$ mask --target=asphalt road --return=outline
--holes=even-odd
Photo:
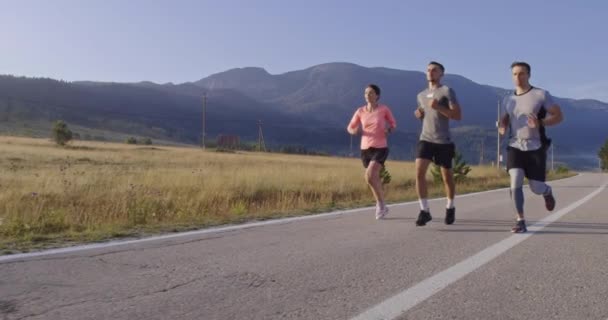
[[[607,175],[587,173],[552,183],[558,206],[553,212],[546,212],[542,198],[525,190],[527,219],[530,231],[526,234],[511,234],[514,216],[508,189],[456,197],[457,222],[449,227],[443,223],[445,199],[430,202],[434,220],[424,227],[415,227],[414,222],[419,210],[417,202],[393,205],[387,219],[376,222],[372,208],[187,233],[134,241],[112,243],[28,254],[0,257],[0,319],[367,319],[608,319],[608,204]]]

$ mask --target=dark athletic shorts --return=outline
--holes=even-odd
[[[437,165],[444,168],[448,169],[452,169],[452,161],[455,155],[455,147],[454,143],[443,144],[439,144],[426,141],[420,140],[417,145],[417,149],[416,158],[427,159],[433,161]]]
[[[370,148],[362,150],[361,151],[361,159],[364,167],[366,168],[370,165],[368,164],[372,161],[375,161],[383,165],[387,158],[389,153],[389,149],[387,148],[378,148],[370,147]]]
[[[546,158],[547,156],[546,149],[542,148],[530,151],[524,151],[508,146],[507,149],[507,170],[514,168],[524,169],[525,178],[544,182],[546,179]]]

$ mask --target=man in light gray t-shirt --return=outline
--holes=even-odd
[[[547,110],[556,104],[548,91],[538,88],[530,86],[530,89],[520,94],[514,93],[506,97],[502,105],[504,115],[508,115],[509,119],[509,146],[524,151],[538,150],[542,147],[540,127],[531,127],[528,125],[529,115],[533,115],[537,119],[543,110]]]
[[[419,140],[439,144],[448,144],[452,143],[450,134],[449,123],[449,117],[443,114],[438,110],[431,107],[433,99],[437,100],[440,107],[445,109],[449,109],[450,104],[455,105],[459,105],[454,90],[442,84],[439,88],[428,88],[421,92],[417,96],[418,107],[423,110],[424,114],[422,118],[423,125]]]
[[[416,226],[423,226],[432,219],[427,198],[426,173],[431,162],[440,166],[447,197],[445,223],[449,225],[455,222],[455,209],[454,205],[455,187],[452,168],[452,160],[455,154],[455,147],[451,139],[449,127],[449,119],[461,120],[461,110],[454,90],[440,83],[446,69],[440,63],[432,61],[428,64],[426,72],[428,88],[418,94],[417,99],[418,106],[415,112],[415,116],[422,121],[422,128],[417,147],[416,162],[416,186],[421,210],[416,221]]]
[[[546,167],[546,152],[550,142],[545,133],[545,127],[556,125],[564,119],[560,108],[554,101],[548,91],[531,86],[529,82],[531,66],[524,62],[515,62],[511,66],[513,81],[516,88],[512,95],[508,96],[503,103],[503,114],[499,126],[499,134],[504,135],[509,129],[509,144],[507,148],[507,169],[509,173],[511,182],[511,195],[517,215],[517,222],[511,231],[515,233],[522,233],[527,231],[524,215],[524,197],[522,188],[525,176],[528,180],[530,189],[533,193],[544,196],[546,210],[553,211],[556,203],[550,186],[545,183]]]

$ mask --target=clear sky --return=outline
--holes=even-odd
[[[81,80],[128,82],[147,80],[159,83],[195,81],[212,74],[236,67],[258,66],[275,75],[328,62],[350,62],[369,67],[382,67],[422,71],[429,60],[438,60],[446,66],[447,72],[459,74],[479,83],[511,88],[509,65],[513,60],[525,60],[532,65],[532,83],[562,97],[608,99],[608,0],[529,0],[525,1],[459,0],[382,1],[336,0],[220,0],[213,1],[159,0],[0,0],[0,74],[46,77],[70,81]]]

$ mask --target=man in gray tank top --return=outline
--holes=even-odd
[[[446,69],[440,63],[433,61],[427,65],[426,75],[428,83],[428,88],[418,94],[417,99],[418,106],[415,112],[415,117],[422,120],[422,129],[417,147],[416,164],[416,188],[421,209],[416,222],[416,226],[423,226],[432,219],[428,204],[427,195],[426,172],[431,161],[441,167],[441,172],[446,192],[447,201],[445,223],[452,224],[455,220],[455,209],[454,205],[455,185],[453,177],[452,163],[455,153],[455,147],[451,139],[449,127],[449,120],[461,120],[461,110],[454,90],[440,83]]]
[[[530,188],[532,192],[544,197],[546,210],[552,211],[555,206],[555,199],[550,186],[545,183],[546,167],[546,152],[551,142],[545,135],[545,127],[556,125],[564,119],[560,107],[556,104],[548,91],[531,86],[529,82],[531,66],[524,62],[514,62],[511,66],[513,81],[515,85],[515,91],[502,102],[503,114],[499,126],[499,134],[504,135],[508,129],[509,137],[509,143],[507,149],[507,167],[511,182],[511,195],[517,215],[516,225],[512,229],[513,233],[522,233],[527,231],[523,210],[524,198],[522,189],[524,177],[528,178]]]

